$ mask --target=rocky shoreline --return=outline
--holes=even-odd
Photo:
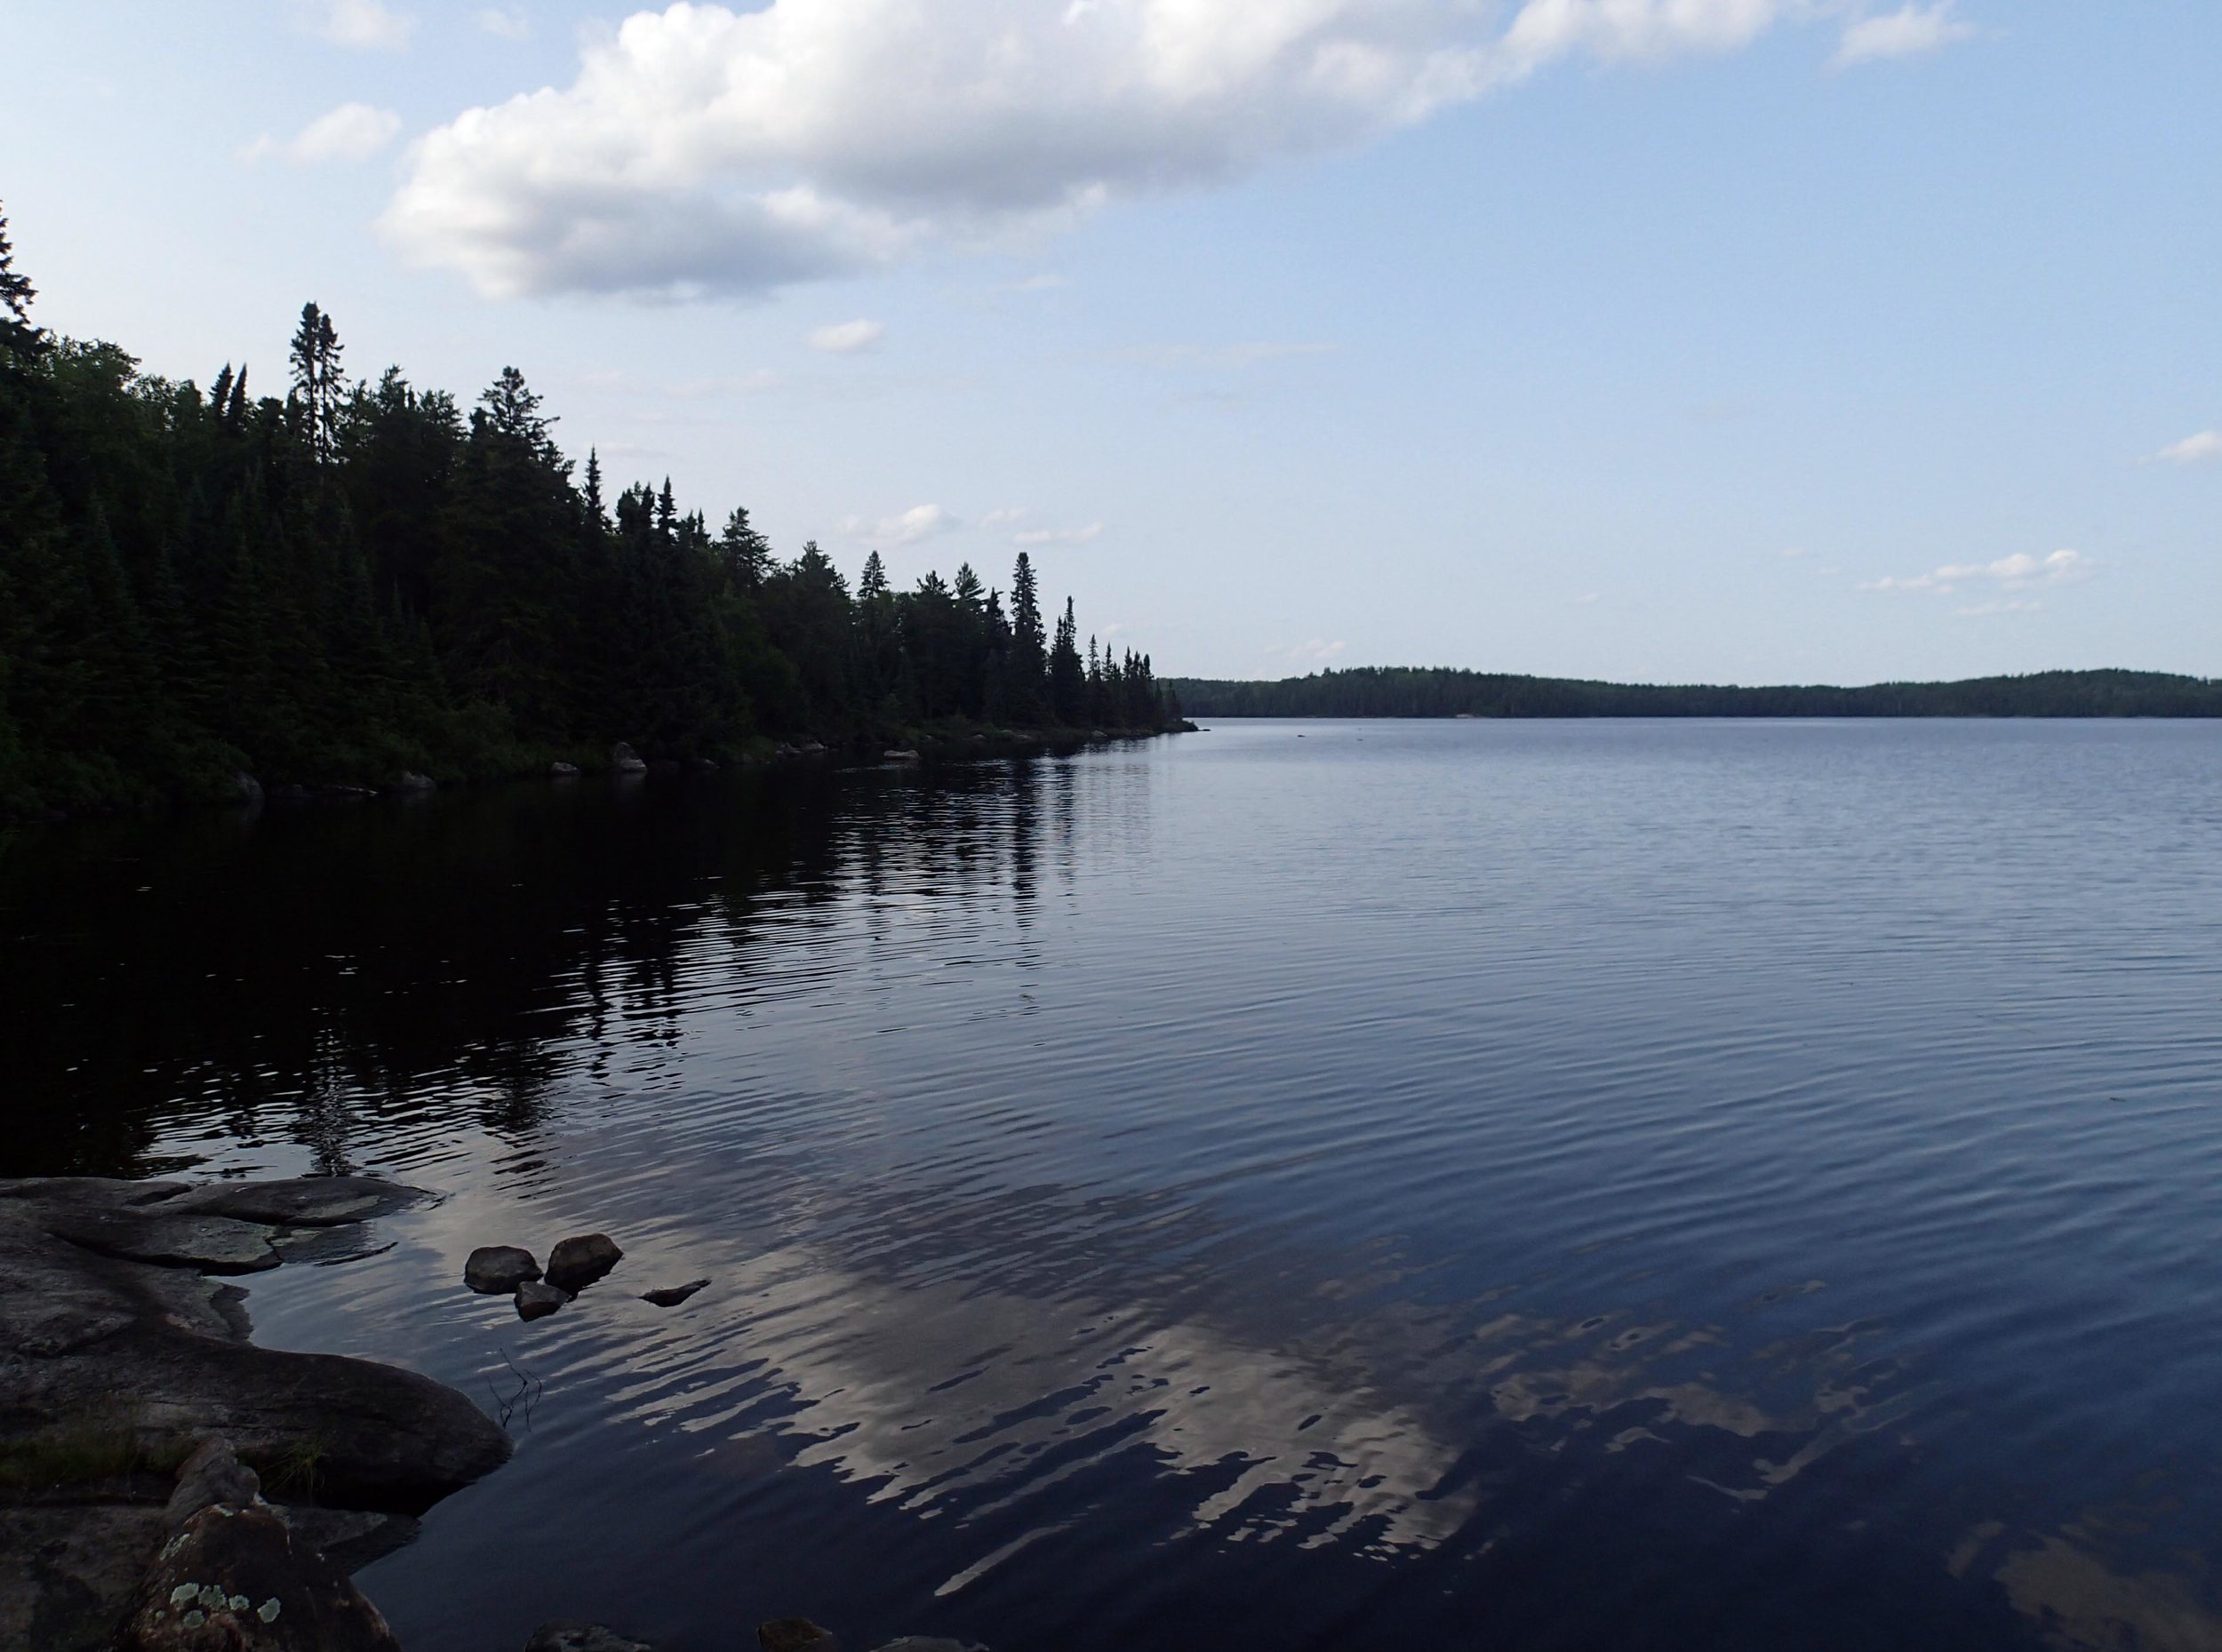
[[[260,1348],[250,1341],[244,1291],[225,1281],[300,1259],[343,1260],[377,1248],[369,1223],[434,1195],[374,1178],[336,1177],[205,1185],[83,1177],[0,1180],[0,1646],[64,1652],[398,1652],[393,1634],[349,1574],[412,1540],[425,1509],[508,1462],[513,1442],[469,1398],[426,1377],[365,1360]],[[557,1622],[534,1633],[529,1652],[647,1652],[643,1645],[597,1625]],[[758,1631],[765,1652],[836,1652],[835,1637],[803,1619],[780,1619]],[[973,1652],[956,1642],[906,1638],[883,1652]],[[610,1247],[584,1265],[605,1273],[619,1252]]]

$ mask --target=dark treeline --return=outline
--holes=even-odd
[[[1653,686],[1478,673],[1459,669],[1365,667],[1275,681],[1169,680],[1169,687],[1191,715],[1283,717],[1444,718],[1737,717],[1740,718],[1880,717],[2222,717],[2222,681],[2119,670],[2056,672],[1945,682],[1898,682],[1854,688],[1826,687]]]
[[[968,567],[897,592],[875,552],[853,590],[814,542],[783,562],[739,507],[716,526],[676,504],[669,482],[612,488],[592,451],[580,469],[559,450],[540,397],[509,368],[468,408],[389,369],[373,381],[347,379],[334,320],[309,304],[276,387],[227,364],[205,388],[148,374],[119,347],[53,338],[32,324],[33,285],[16,269],[0,216],[0,814],[233,794],[241,771],[274,784],[378,785],[411,770],[447,778],[520,772],[563,756],[600,761],[621,739],[653,760],[741,757],[803,736],[845,746],[964,730],[1159,730],[1175,716],[1144,655],[1083,645],[1071,605],[1046,618],[1033,567],[1021,553],[1007,593],[988,588]]]

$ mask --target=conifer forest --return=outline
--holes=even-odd
[[[266,786],[377,786],[413,773],[444,781],[528,772],[565,759],[600,764],[620,740],[650,760],[720,761],[763,754],[779,739],[861,749],[939,734],[1158,730],[1178,718],[1146,655],[1100,648],[1080,632],[1071,603],[1046,610],[1031,560],[1021,551],[1004,590],[966,568],[898,590],[875,551],[852,587],[814,541],[784,560],[739,506],[718,520],[680,505],[671,483],[611,479],[591,448],[579,465],[559,446],[554,417],[518,370],[508,367],[471,403],[412,384],[397,367],[351,378],[337,322],[313,302],[303,307],[283,376],[223,363],[205,386],[149,374],[118,344],[58,338],[35,323],[33,281],[18,269],[0,216],[0,815],[236,797],[245,775]]]

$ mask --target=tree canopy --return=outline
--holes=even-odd
[[[247,368],[224,365],[206,389],[151,374],[114,344],[52,339],[30,323],[36,289],[20,274],[0,216],[0,814],[227,794],[242,771],[270,783],[378,785],[407,770],[454,778],[516,772],[628,741],[651,758],[731,757],[783,738],[851,744],[904,740],[930,725],[1158,729],[1175,714],[1143,655],[1100,656],[1075,690],[1070,607],[1046,650],[1034,566],[1019,555],[1008,609],[969,567],[898,591],[875,554],[854,592],[814,541],[784,563],[741,507],[713,534],[702,512],[682,508],[669,478],[608,493],[597,453],[578,475],[524,373],[508,366],[469,409],[389,368],[374,379],[345,380],[338,323],[313,302],[300,312],[284,398],[250,396]]]

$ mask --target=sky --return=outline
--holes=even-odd
[[[563,448],[722,518],[744,504],[786,556],[814,539],[851,574],[876,548],[900,586],[967,561],[1000,586],[1021,547],[1095,634],[1150,652],[1161,674],[1276,676],[1361,664],[1436,665],[1639,681],[1857,682],[2106,666],[2222,674],[2222,8],[2197,0],[783,0],[756,7],[410,0],[0,0],[11,65],[0,108],[0,201],[48,327],[124,344],[154,373],[206,383],[228,362],[275,392],[302,302],[333,314],[351,373],[404,372],[468,400],[511,363],[546,397]]]

